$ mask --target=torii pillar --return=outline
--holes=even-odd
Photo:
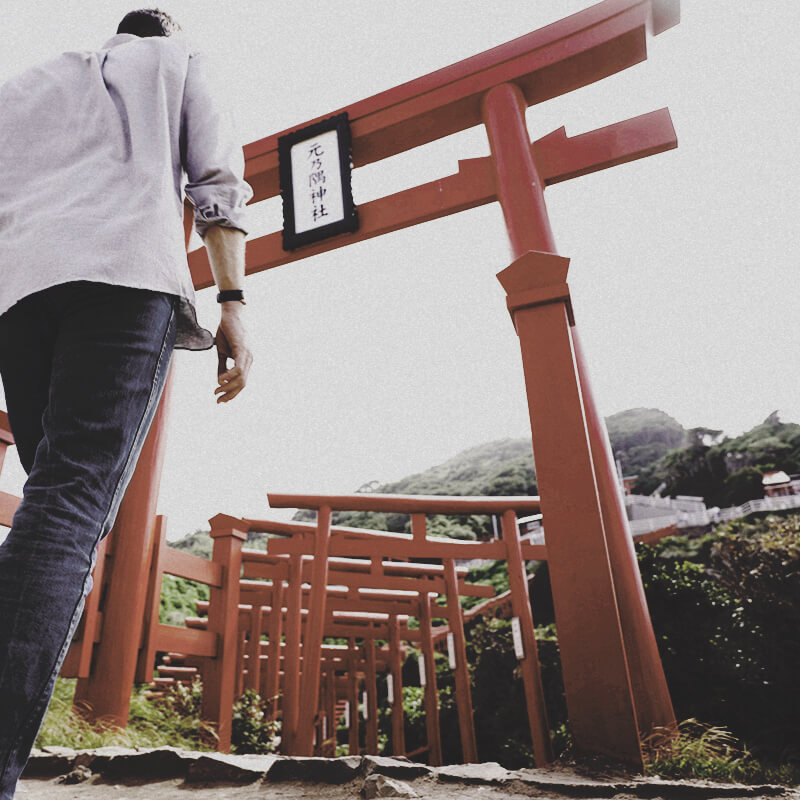
[[[156,513],[166,444],[170,397],[174,380],[174,365],[171,363],[161,399],[132,476],[120,506],[109,540],[112,557],[110,573],[104,580],[108,588],[103,609],[103,624],[100,641],[94,648],[90,677],[78,679],[73,703],[88,718],[106,720],[121,728],[127,727],[131,695],[142,638],[147,589],[156,536]],[[184,205],[184,227],[185,245],[188,250],[193,224],[193,210],[187,201]],[[101,593],[103,586],[95,586],[93,591]]]
[[[497,276],[508,295],[508,305],[520,341],[543,516],[546,522],[546,542],[570,725],[577,749],[605,753],[641,766],[640,735],[659,725],[672,726],[675,720],[616,483],[611,474],[610,455],[602,423],[594,405],[579,348],[566,278],[569,260],[557,255],[544,198],[544,182],[537,167],[525,122],[526,102],[519,87],[509,82],[492,88],[484,97],[482,110],[495,168],[498,195],[505,218],[514,262]]]

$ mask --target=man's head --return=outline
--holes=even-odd
[[[181,30],[177,22],[166,13],[158,9],[142,9],[127,13],[118,26],[117,33],[129,33],[141,37],[169,36],[174,33]]]

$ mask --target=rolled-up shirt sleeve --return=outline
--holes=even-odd
[[[194,206],[194,222],[197,233],[203,238],[209,227],[218,226],[238,229],[247,233],[245,206],[252,196],[252,189],[243,178],[244,164],[242,149],[235,139],[229,117],[212,96],[204,76],[204,57],[200,54],[193,54],[189,61],[182,108],[181,133],[181,155],[183,168],[187,176],[185,191]]]

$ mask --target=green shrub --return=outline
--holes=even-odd
[[[159,622],[163,624],[183,626],[187,616],[197,616],[196,600],[208,601],[210,592],[208,585],[169,575],[163,576],[159,616]]]
[[[639,561],[654,630],[676,713],[681,718],[699,718],[730,727],[744,696],[749,696],[754,687],[756,669],[753,662],[757,655],[752,646],[757,633],[752,627],[739,600],[698,563],[671,557],[661,558],[661,551],[669,552],[670,542],[664,540],[655,547],[641,546]]]
[[[128,721],[129,730],[152,731],[153,738],[163,735],[163,743],[181,747],[190,747],[196,749],[215,749],[217,740],[215,728],[203,720],[201,715],[202,685],[200,679],[196,677],[191,684],[174,683],[165,689],[162,696],[152,698],[148,696],[149,687],[145,686],[137,687],[132,695]]]
[[[247,689],[234,705],[232,724],[232,751],[239,754],[251,753],[264,754],[276,752],[279,742],[278,736],[280,729],[280,721],[269,719],[268,710],[268,702],[264,700],[253,690]]]
[[[752,782],[761,778],[762,773],[759,765],[752,756],[727,729],[700,723],[692,718],[681,723],[676,732],[659,730],[642,743],[647,773],[671,779],[701,779],[730,782]]]
[[[491,619],[472,626],[469,632],[467,652],[470,669],[478,751],[482,760],[496,761],[511,769],[532,765],[532,756],[523,683],[518,670],[518,661],[514,652],[510,620]]]
[[[534,766],[523,683],[513,645],[510,621],[500,619],[477,620],[466,628],[468,663],[478,752],[481,760],[496,761],[510,769]],[[558,746],[559,753],[568,748],[568,736],[564,724],[566,716],[555,627],[537,628],[538,649],[550,726],[561,730]],[[457,763],[463,760],[461,750],[454,677],[446,655],[436,653],[436,666],[443,759],[445,763]],[[405,733],[408,749],[412,750],[425,742],[425,724],[422,709],[422,690],[414,685],[404,688]],[[416,659],[413,654],[407,659],[403,681],[417,681]]]
[[[639,549],[639,561],[651,616],[675,710],[679,718],[698,718],[733,731],[759,759],[787,765],[800,764],[800,724],[796,716],[800,695],[796,666],[800,658],[800,515],[732,523],[697,541],[678,536]]]
[[[425,745],[427,741],[426,719],[424,707],[424,687],[415,685],[403,685],[404,734],[406,750],[410,752]]]
[[[752,691],[750,702],[742,705],[742,718],[735,721],[735,731],[748,739],[754,753],[764,752],[780,760],[800,764],[800,721],[796,715],[800,704],[800,684],[797,665],[800,661],[800,515],[781,518],[771,516],[757,522],[740,521],[725,527],[711,553],[709,568],[724,587],[739,598],[751,637],[749,658],[757,691]]]

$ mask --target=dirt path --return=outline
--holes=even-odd
[[[363,780],[337,786],[299,782],[273,784],[261,782],[245,786],[185,784],[181,779],[148,783],[136,786],[95,781],[69,786],[50,780],[24,780],[17,800],[107,800],[187,800],[187,794],[194,800],[274,800],[311,800],[363,800]],[[412,782],[402,782],[413,794],[404,795],[428,800],[445,800],[456,797],[460,800],[515,800],[533,797],[543,798],[558,796],[544,794],[531,786],[522,794],[507,787],[481,786],[458,786],[451,784],[440,784],[430,779],[419,779]],[[616,800],[623,800],[623,796],[618,795]]]
[[[50,748],[33,756],[17,794],[19,800],[184,800],[189,795],[200,800],[251,800],[266,798],[330,800],[370,799],[377,797],[402,797],[429,800],[520,800],[533,797],[545,800],[612,798],[619,800],[712,800],[740,797],[800,799],[800,792],[782,787],[667,781],[661,779],[559,766],[542,769],[510,771],[495,763],[461,765],[433,768],[406,760],[375,756],[353,756],[334,759],[267,756],[235,756],[213,753],[192,753],[170,748],[137,751],[114,748],[77,752],[60,748]]]

